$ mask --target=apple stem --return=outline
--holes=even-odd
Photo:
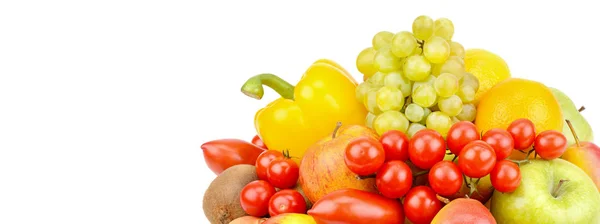
[[[445,204],[449,204],[451,201],[448,199],[439,195],[440,194],[436,194],[436,198]]]
[[[376,174],[370,174],[372,175],[363,176],[357,175],[357,176],[356,178],[360,180],[362,180],[372,178],[376,178]]]
[[[567,124],[568,125],[571,132],[572,133],[575,140],[575,142],[577,146],[577,147],[581,147],[579,140],[579,139],[573,126],[571,122],[569,122],[571,121],[567,119],[565,120]]]
[[[558,193],[561,187],[563,186],[564,182],[570,181],[567,179],[561,179],[556,187],[556,189],[555,187],[552,193],[552,195],[555,199],[558,195]]]
[[[578,111],[581,112],[585,110],[586,108],[583,106],[581,106]]]
[[[336,124],[336,126],[332,134],[332,138],[333,140],[336,136],[336,135],[342,124],[339,120]]]

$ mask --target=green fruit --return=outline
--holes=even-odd
[[[506,193],[494,192],[491,201],[491,211],[498,223],[526,223],[531,224],[542,223],[546,224],[579,223],[583,224],[600,223],[600,194],[591,178],[581,169],[573,164],[563,159],[545,160],[533,160],[528,163],[523,163],[520,167],[522,179],[518,188],[513,193]]]
[[[559,90],[554,88],[550,88],[554,95],[557,99],[560,105],[563,115],[564,119],[570,120],[580,141],[586,141],[593,142],[593,132],[591,127],[587,121],[583,116],[570,98],[564,93]],[[575,141],[574,137],[567,124],[565,120],[562,132],[568,140],[568,145],[574,145]]]

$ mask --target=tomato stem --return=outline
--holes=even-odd
[[[430,173],[429,172],[429,170],[424,170],[426,171],[421,171],[414,174],[413,177],[416,177]]]
[[[452,160],[452,162],[456,162],[454,161],[459,157],[456,155],[455,154]]]
[[[357,175],[356,178],[360,180],[368,179],[372,178],[376,178],[376,174],[370,174],[372,175],[363,176]]]
[[[558,197],[559,190],[560,190],[564,183],[565,182],[570,181],[567,179],[561,179],[558,184],[553,190],[551,194],[554,198]]]
[[[565,120],[575,140],[577,146],[580,147],[581,147],[579,139],[573,126],[571,122],[569,122],[571,121],[567,119]]]
[[[436,194],[436,198],[445,204],[449,204],[451,201],[447,198],[443,197],[438,194]]]
[[[517,164],[520,168],[521,163],[525,163],[528,162],[526,163],[530,162],[529,158],[527,158],[523,160],[515,160],[507,159],[507,160],[512,162],[517,163]]]
[[[581,112],[585,110],[586,108],[583,106],[581,106],[578,111],[579,112]]]
[[[336,124],[336,128],[335,126],[333,133],[332,134],[332,139],[335,139],[336,135],[338,131],[342,125],[342,124],[339,120]]]

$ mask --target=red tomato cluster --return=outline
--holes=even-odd
[[[247,214],[257,217],[262,217],[267,215],[274,216],[286,213],[306,213],[307,207],[305,200],[302,194],[295,190],[289,189],[296,186],[299,176],[299,168],[296,162],[291,159],[287,153],[283,153],[275,150],[266,150],[257,157],[255,165],[259,180],[251,182],[244,187],[240,196],[240,202],[242,207]],[[276,188],[280,189],[278,192]]]
[[[437,197],[449,197],[459,192],[466,179],[470,180],[466,185],[473,187],[472,183],[488,175],[495,190],[502,192],[512,192],[521,184],[520,164],[529,160],[515,161],[509,158],[514,149],[526,154],[534,153],[541,158],[548,160],[558,158],[565,152],[567,145],[566,137],[560,132],[551,130],[542,132],[536,135],[535,126],[529,119],[517,119],[510,124],[507,129],[493,128],[482,134],[473,123],[464,121],[455,123],[450,129],[445,140],[437,131],[429,129],[420,130],[410,139],[402,132],[394,130],[384,133],[379,139],[369,138],[359,138],[348,144],[344,157],[347,167],[361,178],[375,177],[378,191],[382,196],[393,199],[403,199],[403,212],[408,220],[414,223],[429,223],[444,205]],[[424,173],[417,170],[425,170],[428,183],[421,184],[415,183],[415,178]],[[452,160],[446,159],[446,155],[455,155]]]

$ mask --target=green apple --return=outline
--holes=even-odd
[[[506,223],[523,223],[534,224],[539,223],[550,224],[554,223],[558,224],[569,223],[594,224],[600,223],[600,194],[592,180],[583,170],[571,163],[562,159],[546,160],[539,159],[524,163],[520,167],[522,179],[518,188],[513,193],[506,193],[494,192],[491,201],[491,212],[499,224]]]
[[[563,115],[564,119],[570,120],[580,140],[582,141],[593,142],[593,132],[591,127],[585,118],[580,112],[572,100],[563,92],[555,88],[550,88],[560,105]],[[572,145],[575,144],[575,140],[573,136],[571,131],[565,121],[563,128],[562,133],[567,137],[568,145]]]

